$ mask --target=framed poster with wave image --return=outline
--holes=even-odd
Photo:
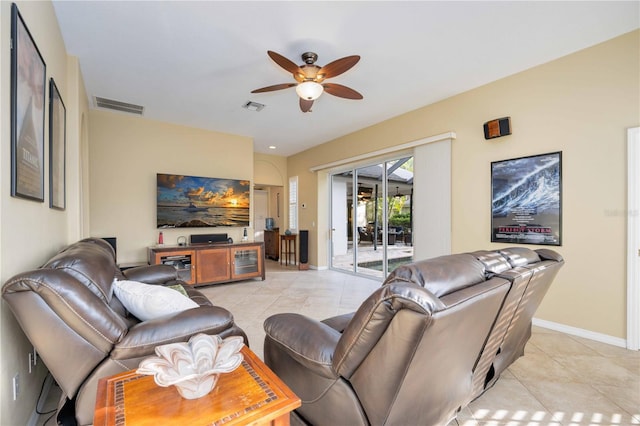
[[[491,162],[491,241],[496,242],[561,246],[562,241],[562,152],[551,153]]]

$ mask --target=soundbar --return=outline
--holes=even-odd
[[[228,235],[226,233],[222,234],[195,234],[190,235],[190,244],[205,244],[228,243],[229,241]]]

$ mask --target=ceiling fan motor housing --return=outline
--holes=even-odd
[[[318,56],[316,53],[312,52],[306,52],[301,55],[302,60],[307,64],[310,65],[314,64],[317,60]]]

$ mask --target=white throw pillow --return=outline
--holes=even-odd
[[[158,285],[150,285],[135,281],[124,280],[118,281],[114,281],[114,293],[128,311],[142,321],[145,321],[171,314],[198,307],[198,304],[176,290]]]

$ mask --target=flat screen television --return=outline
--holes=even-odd
[[[250,188],[250,182],[246,180],[202,177],[157,173],[157,228],[200,227],[244,227],[249,226]]]

